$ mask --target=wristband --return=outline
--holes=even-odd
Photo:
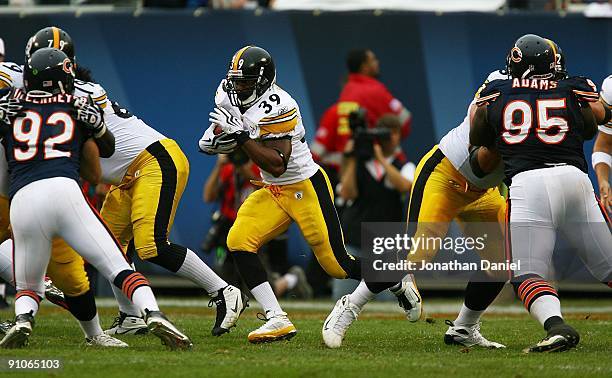
[[[598,163],[603,163],[607,165],[612,168],[612,155],[604,152],[598,151],[592,153],[592,165],[594,169]]]
[[[235,137],[238,144],[238,146],[240,146],[249,140],[250,140],[249,134],[246,132],[237,132],[236,134],[235,132]]]
[[[107,129],[107,128],[104,122],[101,129],[93,134],[93,136],[96,140],[97,139],[101,137],[106,133]]]

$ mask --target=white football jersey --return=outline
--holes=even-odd
[[[470,125],[469,112],[472,105],[479,95],[481,89],[490,81],[501,79],[507,79],[508,75],[498,70],[490,73],[473,100],[468,107],[467,114],[462,123],[448,132],[440,141],[439,148],[449,160],[456,169],[471,183],[483,189],[485,189],[496,186],[504,179],[503,164],[501,162],[493,172],[482,178],[478,178],[472,171],[469,160],[469,139]]]
[[[75,80],[75,96],[82,97],[91,96],[95,103],[104,110],[104,117],[107,128],[112,132],[115,138],[115,152],[110,158],[100,158],[102,173],[102,181],[109,184],[120,184],[129,166],[139,154],[151,144],[166,137],[148,125],[115,102],[109,100],[106,92],[100,84]],[[4,86],[12,86],[23,90],[23,67],[13,63],[1,63],[0,68],[0,89]]]
[[[291,138],[292,149],[286,170],[280,177],[275,177],[261,169],[261,174],[264,182],[272,184],[285,185],[302,181],[309,178],[316,173],[319,167],[314,161],[305,138],[305,132],[298,104],[288,93],[274,83],[258,100],[242,114],[237,107],[232,106],[226,93],[223,89],[224,79],[217,89],[215,100],[217,106],[225,108],[235,116],[242,118],[243,123],[252,138],[258,138],[262,140],[280,138]]]
[[[612,74],[603,81],[601,88],[600,96],[608,105],[612,106]],[[612,120],[605,125],[599,125],[599,130],[604,133],[612,135]]]

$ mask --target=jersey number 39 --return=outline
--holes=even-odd
[[[25,147],[14,147],[14,157],[16,161],[26,161],[32,159],[37,155],[40,142],[39,140],[43,123],[42,117],[39,113],[31,111],[27,111],[24,117],[17,118],[14,122],[13,127],[13,136],[16,141],[27,145]],[[55,149],[55,146],[68,142],[73,138],[75,124],[72,117],[68,114],[64,112],[55,112],[45,120],[45,125],[54,126],[62,129],[61,133],[55,136],[51,136],[44,140],[42,144],[43,152],[43,158],[45,160],[63,157],[71,157],[71,151],[62,151]]]
[[[536,106],[537,126],[535,130],[537,137],[543,142],[547,144],[557,144],[563,141],[569,128],[567,120],[560,116],[549,116],[549,110],[559,110],[566,109],[566,98],[559,99],[537,99]],[[534,114],[530,103],[523,100],[516,100],[508,103],[505,108],[503,114],[503,126],[505,130],[502,134],[503,141],[508,144],[515,144],[522,143],[528,137],[532,127]],[[515,122],[518,114],[520,121]]]

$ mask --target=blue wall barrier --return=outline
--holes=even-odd
[[[300,105],[309,138],[313,137],[319,117],[337,98],[345,72],[344,56],[353,47],[368,47],[375,51],[381,63],[381,79],[414,114],[413,132],[404,145],[409,158],[416,162],[442,136],[462,120],[474,93],[489,72],[504,66],[506,53],[514,40],[522,34],[535,33],[555,40],[565,51],[569,73],[591,77],[598,84],[612,72],[612,23],[576,16],[561,17],[555,14],[444,14],[389,12],[375,17],[371,12],[325,13],[318,15],[308,12],[207,12],[198,17],[187,11],[163,12],[148,11],[135,18],[131,13],[87,14],[77,17],[72,14],[39,15],[22,18],[16,15],[0,15],[0,35],[6,42],[8,61],[23,61],[23,49],[29,36],[43,26],[55,25],[67,30],[75,40],[78,63],[91,69],[95,77],[106,89],[112,98],[182,146],[191,163],[191,177],[177,213],[172,238],[196,251],[210,223],[211,206],[202,203],[202,188],[215,160],[197,152],[197,141],[208,124],[208,112],[212,107],[215,90],[234,51],[246,44],[257,44],[267,49],[275,58],[278,69],[278,82],[294,96]],[[291,248],[295,260],[308,250],[296,231],[292,229]]]

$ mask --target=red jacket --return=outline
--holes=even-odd
[[[374,127],[378,119],[385,114],[390,113],[396,114],[399,117],[402,124],[402,137],[407,137],[410,131],[412,118],[410,113],[402,104],[398,99],[394,98],[385,85],[376,79],[371,77],[359,74],[349,74],[348,79],[340,95],[338,102],[356,102],[367,111],[367,116],[370,127]]]

